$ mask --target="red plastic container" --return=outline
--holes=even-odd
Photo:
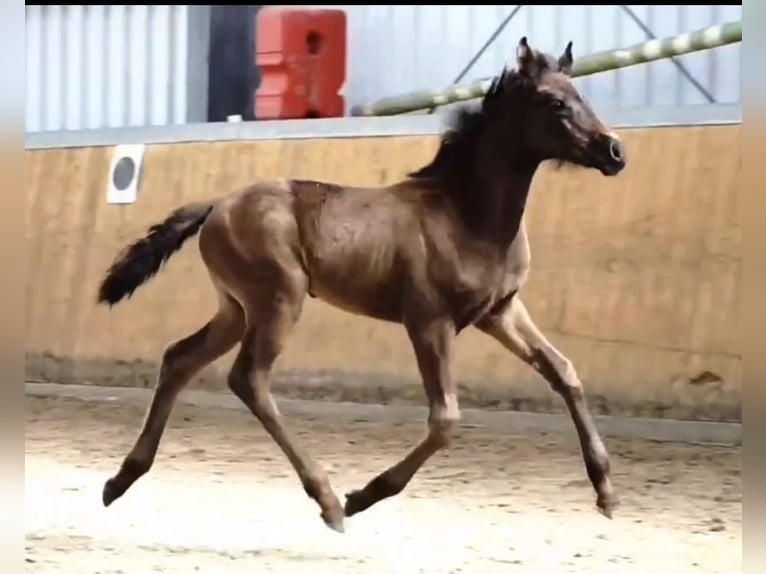
[[[256,32],[255,63],[261,74],[261,83],[255,94],[254,110],[256,119],[284,119],[340,117],[344,115],[344,98],[338,93],[346,80],[346,15],[344,10],[301,10],[285,8],[268,7],[260,10],[256,17]]]

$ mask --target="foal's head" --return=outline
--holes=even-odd
[[[517,69],[512,71],[505,70],[494,80],[482,104],[490,136],[498,147],[509,148],[533,161],[555,160],[598,170],[606,176],[613,176],[622,171],[626,164],[625,150],[617,136],[605,127],[588,104],[578,92],[571,80],[573,61],[571,41],[558,59],[533,49],[524,36],[516,48]]]

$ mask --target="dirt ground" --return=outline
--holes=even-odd
[[[700,446],[609,438],[614,480],[623,502],[613,522],[597,514],[574,434],[505,435],[474,428],[462,428],[452,450],[434,458],[399,497],[386,501],[347,521],[345,535],[326,529],[280,452],[252,417],[238,410],[177,406],[153,469],[108,510],[100,504],[101,487],[131,445],[143,416],[143,406],[28,396],[26,418],[26,571],[37,573],[101,573],[200,572],[353,573],[489,573],[500,572],[638,574],[732,573],[742,570],[741,448]],[[303,444],[326,466],[339,496],[363,483],[405,453],[421,437],[422,425],[372,422],[350,418],[346,420],[289,420]]]

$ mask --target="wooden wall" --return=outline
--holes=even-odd
[[[534,261],[530,280],[522,294],[534,319],[577,367],[596,412],[740,421],[742,374],[739,304],[742,253],[740,219],[741,125],[622,130],[630,156],[630,166],[620,178],[604,178],[597,173],[543,170],[536,179],[527,218]],[[152,386],[163,347],[203,325],[215,308],[215,300],[193,241],[129,301],[109,311],[94,304],[97,282],[119,249],[182,203],[229,193],[257,178],[284,177],[321,179],[364,186],[391,182],[428,159],[437,146],[437,137],[400,137],[158,145],[147,148],[139,200],[131,206],[106,205],[105,190],[111,149],[103,147],[26,151],[25,163],[27,193],[26,357],[27,377],[60,382]],[[424,402],[413,356],[402,328],[344,314],[312,299],[279,365],[276,389],[281,396],[319,397],[332,400]],[[477,332],[466,332],[460,339],[455,367],[463,405],[548,411],[560,410],[561,403],[534,372]],[[199,375],[201,386],[222,389],[231,353]]]

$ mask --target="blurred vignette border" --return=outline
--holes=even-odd
[[[0,0],[0,63],[4,71],[3,83],[0,92],[0,187],[3,204],[0,208],[1,224],[0,255],[4,268],[3,277],[2,318],[0,344],[0,390],[0,397],[2,429],[0,433],[0,461],[3,471],[0,481],[0,505],[3,509],[0,520],[0,560],[5,564],[18,565],[18,569],[12,566],[8,572],[22,571],[24,543],[23,514],[24,475],[23,458],[24,401],[23,390],[23,336],[24,332],[23,303],[24,268],[25,260],[23,219],[20,215],[24,207],[23,167],[25,96],[25,30],[22,4],[6,0]]]
[[[766,146],[766,76],[763,72],[763,54],[766,47],[766,3],[756,0],[743,3],[742,77],[743,109],[743,163],[741,189],[743,263],[742,272],[743,293],[741,302],[743,349],[743,391],[748,399],[743,402],[743,497],[749,504],[743,506],[743,563],[745,573],[758,572],[766,562],[766,550],[760,542],[766,534],[766,494],[763,487],[766,482],[766,469],[759,445],[766,428],[763,415],[766,411],[766,393],[763,388],[766,381],[766,365],[763,358],[763,333],[766,322],[766,304],[762,295],[766,289],[766,196],[764,192],[764,150]],[[756,447],[744,448],[744,442],[749,440]]]

